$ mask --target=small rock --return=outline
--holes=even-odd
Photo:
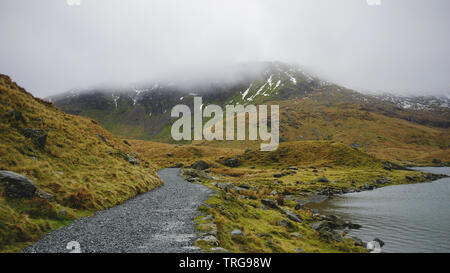
[[[60,216],[62,217],[66,217],[67,215],[67,211],[64,209],[62,209],[59,213]]]
[[[285,219],[281,219],[279,223],[280,226],[291,228],[295,227],[293,223]]]
[[[123,157],[125,160],[134,165],[139,165],[139,159],[133,157],[128,154],[124,154]]]
[[[318,182],[329,183],[333,181],[331,181],[325,177],[322,177],[317,180]]]
[[[381,239],[377,238],[374,238],[374,240],[370,242],[367,243],[366,248],[366,249],[370,251],[370,253],[382,253],[382,249],[381,249],[384,244],[384,243]]]
[[[295,237],[301,239],[303,237],[300,233],[296,232],[294,232],[289,234],[293,237]]]
[[[46,143],[47,139],[47,135],[45,131],[37,129],[27,128],[23,128],[25,129],[21,129],[21,133],[27,138],[30,138],[35,146],[42,150],[45,148]]]
[[[250,186],[246,184],[242,184],[238,187],[240,187],[244,189],[249,190],[250,188]]]
[[[349,145],[354,149],[358,149],[363,147],[359,144],[357,143],[353,143]]]
[[[191,165],[191,169],[192,168],[196,170],[204,170],[209,168],[210,166],[209,164],[202,160],[200,160],[195,162]]]
[[[129,146],[131,146],[131,145],[127,140],[123,140],[123,143]]]
[[[101,134],[96,135],[105,143],[109,143],[108,142],[105,137]]]
[[[207,243],[208,244],[214,245],[218,246],[219,244],[219,242],[216,237],[212,235],[207,235],[209,236],[206,236],[197,240],[198,241],[202,241]]]
[[[211,221],[215,218],[211,215],[207,215],[206,217],[205,215],[202,219],[202,221]]]
[[[350,229],[359,229],[363,226],[361,225],[350,222],[348,222],[347,224],[346,222],[346,227],[348,227]]]
[[[193,182],[197,182],[201,179],[194,177],[191,177],[187,178],[187,181],[193,183]]]
[[[172,153],[168,153],[167,155],[168,157],[172,157],[174,155]]]
[[[317,230],[321,228],[324,224],[324,221],[319,221],[321,222],[316,222],[310,225],[310,226],[313,230]]]
[[[275,190],[273,190],[270,194],[270,195],[277,196],[278,194],[279,193]]]
[[[231,234],[232,237],[246,237],[246,235],[243,231],[239,229],[236,229],[232,231]]]
[[[37,190],[35,193],[36,196],[42,199],[44,199],[50,202],[52,202],[56,200],[55,196],[54,196],[51,194],[42,190]]]
[[[277,173],[273,175],[273,177],[278,178],[280,178],[284,176],[280,173]]]
[[[210,252],[217,253],[230,253],[230,251],[221,247],[217,247],[209,249],[212,251]]]
[[[263,199],[262,198],[261,203],[264,205],[270,208],[275,209],[279,209],[278,205],[275,203],[276,202],[270,199]]]
[[[228,166],[226,167],[234,168],[239,166],[240,165],[240,161],[236,158],[238,157],[233,157],[235,158],[230,158],[225,160],[223,163],[223,165]]]
[[[286,216],[291,220],[295,222],[302,222],[302,219],[295,213],[288,209],[284,209],[283,211]]]
[[[297,253],[304,253],[304,250],[301,248],[296,248],[295,251]]]
[[[382,240],[378,238],[374,238],[373,241],[375,241],[379,243],[382,248],[385,244],[383,240],[382,242]]]

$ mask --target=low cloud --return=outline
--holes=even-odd
[[[158,0],[154,1],[134,0],[42,0],[38,1],[18,0],[1,0],[0,5],[0,31],[2,38],[0,45],[0,73],[8,74],[34,94],[43,97],[76,88],[83,88],[100,84],[124,84],[162,79],[176,81],[192,78],[200,80],[217,79],[228,76],[230,66],[244,62],[276,60],[297,63],[322,78],[359,90],[398,92],[410,94],[450,94],[450,38],[448,33],[450,2],[446,0],[385,0],[379,5],[369,5],[366,0],[291,0],[249,0],[245,1],[229,0]]]

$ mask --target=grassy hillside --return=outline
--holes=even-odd
[[[280,136],[283,141],[316,140],[325,140],[339,142],[349,145],[355,143],[359,145],[361,149],[381,159],[389,160],[404,164],[420,164],[431,165],[434,158],[446,162],[450,162],[450,130],[448,129],[430,127],[407,121],[399,118],[391,117],[369,110],[362,106],[356,104],[346,103],[326,102],[332,94],[318,92],[307,97],[289,102],[280,102],[281,115]]]
[[[208,186],[217,192],[200,209],[206,216],[196,218],[197,228],[201,233],[213,235],[217,238],[217,242],[198,240],[196,244],[207,252],[216,252],[218,246],[234,252],[365,252],[364,248],[357,246],[351,238],[345,237],[345,232],[335,232],[328,230],[315,230],[312,225],[323,220],[321,215],[317,214],[305,205],[311,200],[345,192],[365,190],[397,184],[420,183],[431,178],[419,172],[390,168],[389,164],[359,149],[353,149],[348,145],[331,141],[310,141],[282,142],[278,150],[271,152],[260,152],[258,148],[244,149],[219,147],[190,144],[179,145],[140,141],[130,141],[142,154],[150,156],[162,167],[172,166],[178,163],[184,163],[186,178]],[[197,160],[204,160],[209,166],[208,171],[189,170],[189,166]],[[223,163],[230,158],[238,159],[238,166],[229,167]],[[237,229],[243,231],[245,236],[233,236],[231,232]],[[300,220],[294,221],[296,215]]]
[[[133,152],[133,148],[108,132],[91,119],[67,114],[50,104],[32,96],[6,76],[0,74],[0,166],[0,170],[8,170],[22,175],[32,180],[38,188],[54,196],[54,200],[37,197],[29,198],[5,198],[4,190],[0,185],[0,252],[18,251],[29,243],[39,239],[45,233],[68,223],[72,220],[99,210],[114,206],[140,193],[153,189],[162,184],[156,174],[154,165],[138,154]],[[30,132],[36,134],[42,137],[30,136]]]

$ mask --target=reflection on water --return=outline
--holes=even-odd
[[[382,250],[386,252],[450,252],[450,178],[445,178],[429,183],[392,186],[364,192],[346,194],[335,197],[322,203],[317,208],[324,214],[334,214],[363,226],[360,230],[351,230],[350,234],[358,237],[367,242],[378,236],[387,243]],[[450,167],[436,168],[415,168],[425,172],[440,173],[450,175]]]

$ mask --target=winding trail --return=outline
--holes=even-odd
[[[25,249],[24,252],[37,252],[66,253],[71,251],[65,248],[69,242],[74,241],[80,243],[82,253],[100,252],[115,253],[173,253],[200,252],[192,246],[197,237],[193,220],[195,216],[200,215],[197,209],[213,192],[204,185],[188,183],[180,174],[180,169],[163,169],[157,173],[164,182],[164,186],[138,196],[127,201],[123,204],[103,211],[97,212],[94,216],[81,218],[64,227],[47,234],[43,239]]]

